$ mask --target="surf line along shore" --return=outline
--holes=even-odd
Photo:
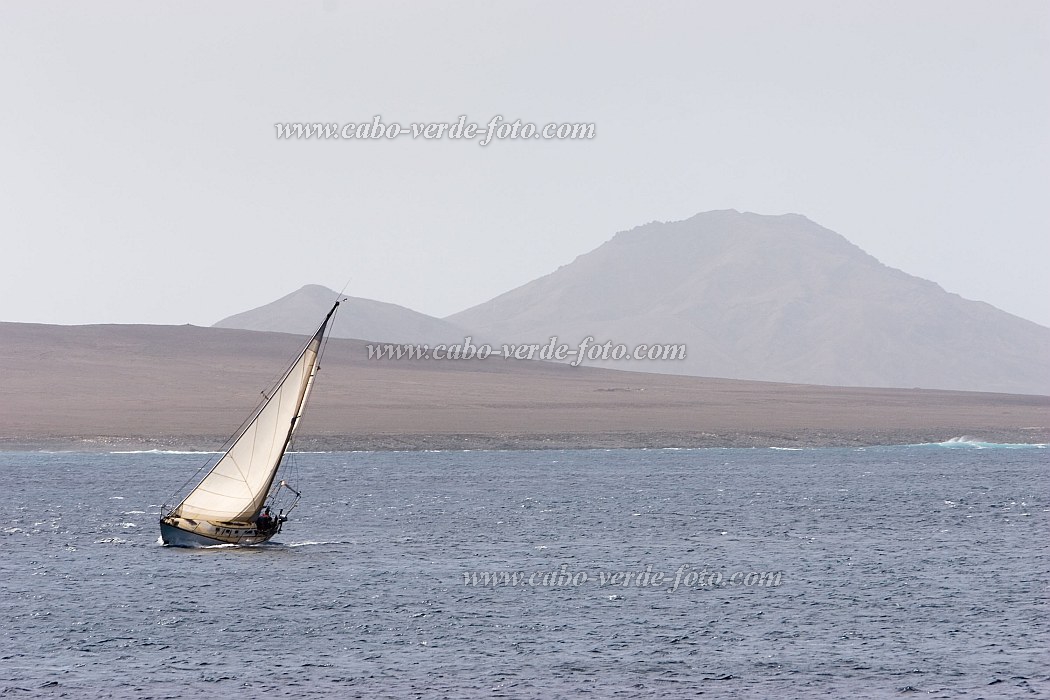
[[[805,432],[794,435],[755,433],[684,433],[496,434],[362,434],[327,436],[304,436],[297,439],[297,448],[306,451],[397,451],[625,449],[776,448],[781,449],[812,449],[838,447],[865,447],[883,445],[906,445],[939,444],[954,441],[961,447],[978,443],[1021,444],[1049,444],[1050,438],[1043,430],[1001,430],[983,431],[978,437],[960,434],[944,439],[945,432],[916,430],[870,432],[858,431],[845,434],[833,434],[826,431]],[[157,437],[71,436],[47,438],[0,438],[0,451],[64,451],[97,452],[182,451],[213,452],[223,439],[219,436],[175,436]]]

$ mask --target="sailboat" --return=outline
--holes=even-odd
[[[202,547],[218,545],[252,545],[264,543],[280,532],[290,513],[300,499],[300,493],[283,480],[275,481],[312,389],[325,343],[325,333],[339,305],[337,300],[317,330],[270,392],[264,392],[264,399],[228,441],[226,449],[199,483],[173,508],[163,507],[160,521],[161,539],[165,545],[185,547]],[[274,515],[272,511],[286,488],[291,502]]]

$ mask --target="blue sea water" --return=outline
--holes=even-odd
[[[296,454],[293,461],[305,499],[276,541],[260,547],[187,550],[159,546],[157,520],[160,504],[208,457],[200,454],[0,453],[6,488],[0,508],[0,696],[151,698],[200,697],[645,697],[1021,697],[1050,696],[1050,486],[1047,449],[958,441],[936,445],[855,449],[746,449]]]

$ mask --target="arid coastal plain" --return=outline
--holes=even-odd
[[[365,450],[768,446],[795,447],[939,442],[964,436],[986,441],[1040,443],[1050,442],[1050,396],[911,389],[856,388],[756,382],[628,372],[490,357],[483,361],[368,360],[364,341],[332,339],[296,445],[298,449]],[[2,323],[0,331],[0,449],[217,449],[243,420],[304,339],[294,335],[189,326],[108,325],[68,326]]]

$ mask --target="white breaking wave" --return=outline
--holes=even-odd
[[[977,439],[969,436],[961,436],[937,443],[921,443],[915,446],[982,449],[1046,449],[1047,443],[999,443],[983,441]]]

